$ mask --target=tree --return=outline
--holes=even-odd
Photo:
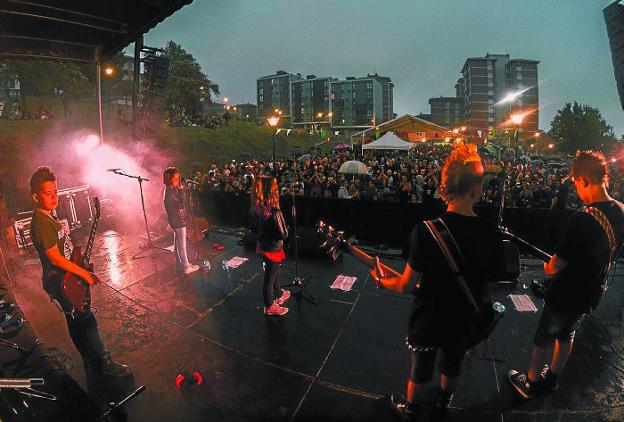
[[[175,111],[178,115],[178,120],[182,117],[181,114],[187,114],[191,116],[195,116],[201,114],[202,110],[202,102],[212,102],[211,97],[212,94],[219,95],[219,86],[208,78],[206,74],[202,71],[201,66],[191,54],[187,52],[178,44],[170,40],[164,49],[170,60],[166,103],[168,109]]]
[[[564,107],[558,111],[551,124],[550,135],[564,142],[561,147],[564,151],[571,152],[581,149],[588,149],[605,150],[609,149],[615,140],[613,129],[602,117],[598,109],[587,105],[582,105],[575,102],[572,104],[567,102]]]
[[[22,110],[26,110],[26,95],[38,95],[53,94],[55,88],[77,95],[89,88],[88,80],[80,66],[73,63],[32,60],[5,60],[0,63],[0,78],[7,78],[12,77],[17,78],[20,82],[20,98]]]

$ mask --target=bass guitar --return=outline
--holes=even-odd
[[[321,251],[327,254],[331,257],[337,256],[336,251],[338,250],[342,250],[349,254],[367,266],[371,269],[375,267],[375,258],[374,258],[344,239],[344,232],[336,230],[336,229],[320,220],[317,226],[317,232],[322,240],[320,247]],[[400,273],[380,262],[381,269],[387,274],[394,276],[401,277]]]
[[[90,287],[88,283],[73,273],[67,272],[63,278],[63,293],[65,297],[73,307],[72,313],[74,312],[85,313],[90,307],[91,298]],[[94,202],[95,214],[90,234],[86,246],[84,255],[81,254],[80,247],[75,247],[70,260],[81,267],[86,269],[90,269],[90,259],[98,223],[100,218],[100,202],[98,197],[94,197]]]

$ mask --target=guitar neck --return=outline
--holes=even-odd
[[[373,268],[375,265],[375,259],[360,249],[356,247],[345,242],[345,248],[346,252],[370,268]],[[380,263],[381,268],[386,274],[390,274],[394,276],[401,276],[401,274],[389,267],[384,264]]]
[[[517,236],[505,229],[504,228],[503,233],[510,238],[516,243],[524,247],[529,250],[532,254],[536,256],[545,262],[549,262],[553,256],[546,252]]]
[[[99,216],[95,216],[92,227],[83,258],[83,264],[87,265],[90,261],[90,257],[92,252],[93,245],[98,224],[99,220]]]

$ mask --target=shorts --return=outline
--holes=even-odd
[[[411,351],[412,361],[410,380],[416,383],[425,383],[432,380],[435,360],[438,350],[437,348],[417,348],[411,347],[408,342],[408,347]],[[440,373],[450,378],[457,378],[461,373],[461,365],[466,354],[466,349],[462,346],[456,347],[440,347],[441,355],[438,367]]]
[[[573,341],[576,332],[584,315],[584,313],[560,311],[553,308],[547,304],[544,308],[534,337],[534,345],[541,347],[550,346],[555,340],[559,340],[560,342],[569,343]]]

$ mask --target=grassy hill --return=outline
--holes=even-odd
[[[163,123],[152,132],[146,134],[145,139],[162,149],[162,153],[175,152],[184,161],[183,165],[189,165],[194,162],[219,163],[238,158],[243,152],[255,158],[270,158],[272,151],[272,129],[249,122],[231,120],[229,126],[223,126],[217,129],[208,129],[201,127],[187,127],[173,128]],[[34,110],[41,105],[48,105],[56,116],[49,120],[0,120],[0,163],[9,163],[25,154],[33,148],[43,148],[64,138],[70,137],[75,133],[89,131],[99,133],[95,101],[72,102],[71,106],[73,114],[71,119],[63,119],[60,97],[28,97],[27,102],[29,110]],[[288,136],[283,132],[276,136],[276,154],[283,157],[302,154],[321,140],[318,136],[305,133],[298,135],[295,130]],[[112,109],[108,118],[105,110],[104,129],[105,141],[120,147],[126,145],[131,138],[131,129],[118,119]]]
[[[48,120],[12,120],[0,119],[0,183],[4,181],[5,189],[28,193],[26,183],[33,168],[44,163],[63,163],[63,173],[69,173],[77,167],[71,154],[63,155],[63,151],[72,147],[73,139],[90,133],[99,134],[96,104],[93,100],[72,102],[73,116],[69,119],[63,119],[60,97],[30,98],[26,102],[31,111],[42,105],[50,107],[56,117]],[[133,148],[137,145],[132,141],[131,130],[127,123],[119,120],[111,109],[110,117],[104,120],[105,143],[130,155],[140,151],[148,150],[161,157],[170,157],[169,162],[174,163],[184,171],[189,171],[195,164],[204,167],[211,163],[219,164],[238,158],[243,154],[260,159],[269,159],[272,152],[272,129],[247,122],[231,120],[229,125],[214,129],[199,127],[170,127],[164,122],[145,136],[144,144],[149,148]],[[304,154],[321,139],[316,135],[304,134],[296,135],[294,130],[288,137],[284,131],[276,136],[276,152],[278,157],[289,157]],[[143,162],[151,157],[137,157]]]

